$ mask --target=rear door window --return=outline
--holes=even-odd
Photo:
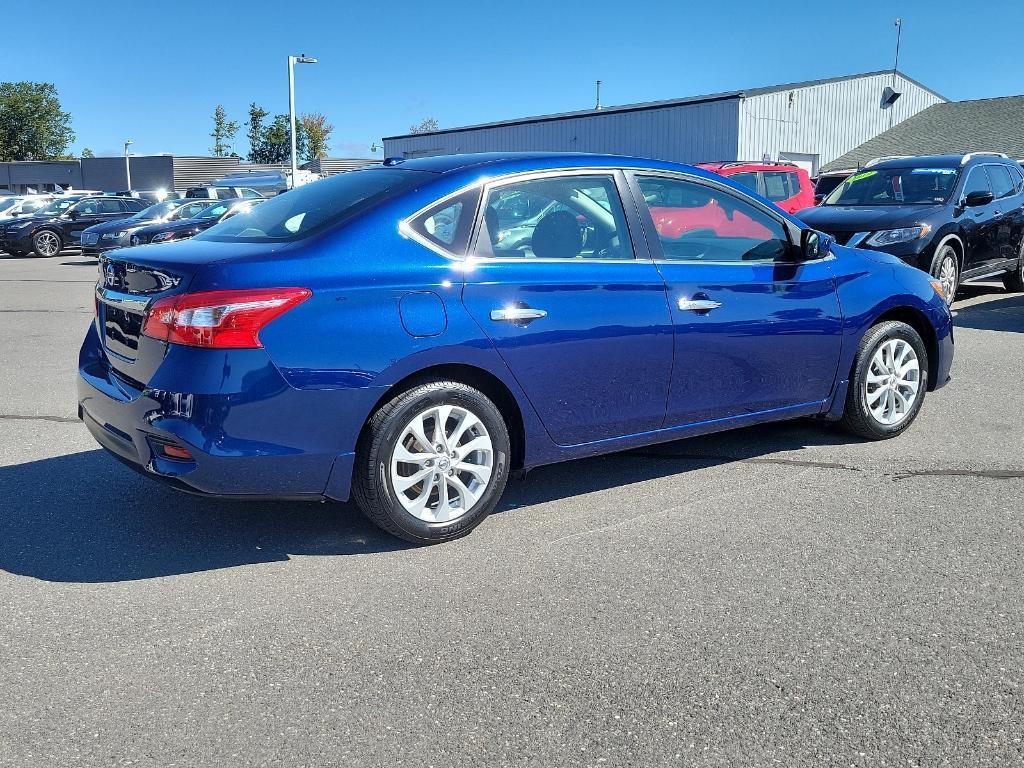
[[[100,214],[115,214],[125,212],[124,204],[120,201],[115,199],[103,199],[98,202],[97,211]]]
[[[547,177],[507,183],[490,188],[484,201],[482,228],[476,239],[474,253],[479,256],[501,258],[584,259],[633,259],[634,255],[623,209],[613,176],[601,174]],[[501,212],[522,204],[523,199],[529,201],[530,217],[503,217]]]
[[[795,195],[799,188],[797,183],[795,191],[791,189],[791,177],[796,175],[788,172],[772,171],[765,171],[763,174],[765,189],[765,197],[770,200],[775,201],[780,201],[785,200]]]

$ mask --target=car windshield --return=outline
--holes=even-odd
[[[846,179],[825,198],[822,205],[870,206],[944,203],[949,197],[956,184],[958,170],[954,168],[913,167],[901,168],[870,169],[852,175]]]
[[[217,218],[224,214],[229,209],[229,205],[222,203],[217,203],[204,208],[192,218],[206,220]]]
[[[341,173],[329,178],[302,186],[262,202],[246,214],[231,217],[207,230],[198,238],[228,242],[261,242],[294,240],[309,236],[421,182],[434,176],[428,172],[382,167]]]
[[[55,200],[49,205],[39,212],[42,215],[59,215],[78,202],[78,198],[72,199],[59,199]]]
[[[177,200],[167,200],[147,207],[130,217],[137,220],[162,218],[181,205],[181,201]]]

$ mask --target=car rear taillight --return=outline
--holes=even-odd
[[[171,343],[207,348],[260,348],[259,332],[269,322],[304,301],[312,294],[307,288],[273,288],[265,289],[224,290],[184,294],[165,298],[155,302],[147,313],[142,331],[143,335]]]

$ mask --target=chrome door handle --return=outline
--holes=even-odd
[[[543,318],[547,316],[547,312],[539,309],[512,307],[511,308],[495,309],[490,311],[490,319],[493,321],[510,321],[514,322],[523,321],[528,321]]]
[[[682,298],[678,299],[678,309],[685,311],[693,311],[700,312],[709,311],[721,307],[721,302],[703,299],[693,300]]]

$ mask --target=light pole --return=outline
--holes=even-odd
[[[291,169],[291,177],[289,187],[294,189],[298,170],[296,140],[296,124],[294,82],[294,67],[295,63],[306,64],[316,64],[318,59],[301,54],[300,56],[288,56],[289,101]]]
[[[130,192],[132,188],[130,171],[129,148],[134,142],[129,139],[124,142],[124,147],[126,166],[127,190]]]

